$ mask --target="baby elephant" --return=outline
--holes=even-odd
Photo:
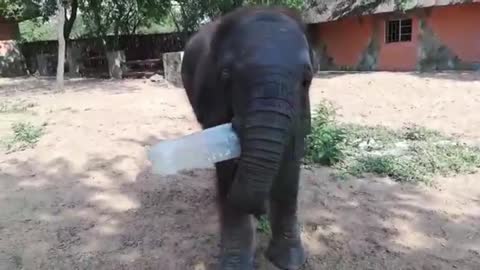
[[[307,37],[305,25],[296,11],[281,8],[253,7],[238,9],[204,26],[190,38],[185,48],[182,66],[182,79],[190,103],[199,123],[205,128],[231,122],[234,130],[240,139],[241,151],[240,158],[216,163],[218,201],[221,224],[221,243],[220,270],[250,270],[254,268],[254,218],[267,212],[273,235],[265,256],[279,269],[298,269],[305,263],[306,256],[299,233],[297,217],[297,199],[301,158],[304,154],[305,138],[310,129],[310,103],[308,94],[312,78],[312,56]]]

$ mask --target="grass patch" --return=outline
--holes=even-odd
[[[429,182],[435,175],[448,176],[475,172],[480,166],[480,149],[461,143],[454,139],[443,135],[437,131],[413,125],[396,130],[380,126],[364,126],[353,124],[342,124],[335,120],[336,111],[330,103],[324,101],[316,110],[312,120],[312,131],[308,138],[308,148],[306,158],[307,163],[324,165],[335,168],[339,177],[348,175],[360,177],[367,173],[390,177],[395,180],[405,182]]]
[[[267,235],[270,235],[271,233],[271,229],[269,221],[267,215],[263,215],[258,219],[257,226],[257,231],[258,231]]]
[[[45,124],[40,126],[36,126],[28,122],[17,122],[13,123],[11,127],[13,134],[12,136],[4,138],[1,142],[7,152],[8,153],[25,150],[25,149],[34,147],[44,133],[44,128]]]
[[[0,101],[0,113],[21,113],[25,112],[30,108],[34,107],[36,104],[34,103],[25,101],[25,100],[18,99],[16,100],[8,100]]]

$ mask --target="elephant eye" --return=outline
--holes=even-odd
[[[302,87],[305,89],[306,89],[310,86],[311,80],[309,80],[305,79],[302,83]]]
[[[304,77],[302,82],[302,86],[305,88],[308,88],[310,85],[313,78],[313,72],[310,66],[306,66],[305,69]]]

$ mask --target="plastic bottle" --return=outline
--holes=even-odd
[[[199,168],[207,168],[212,166],[217,162],[239,157],[241,149],[238,138],[232,128],[231,123],[227,123],[185,136],[175,139],[163,141],[153,146],[148,153],[148,157],[152,164],[152,172],[155,174],[161,174],[163,175],[174,174],[181,170]]]

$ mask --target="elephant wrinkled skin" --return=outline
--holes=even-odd
[[[221,222],[221,244],[220,269],[253,269],[255,229],[253,225],[254,217],[268,212],[273,235],[265,256],[280,269],[298,269],[305,263],[306,255],[299,234],[297,215],[297,203],[300,163],[304,153],[305,136],[310,131],[310,104],[308,92],[312,78],[312,56],[307,37],[305,25],[296,11],[281,8],[252,7],[238,9],[204,26],[190,38],[185,48],[182,64],[182,79],[190,103],[198,121],[204,129],[230,122],[240,139],[241,153],[239,158],[222,162],[216,164],[218,200]]]

